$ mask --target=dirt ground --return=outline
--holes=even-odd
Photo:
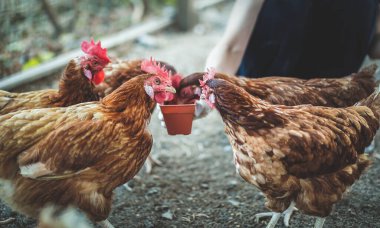
[[[115,192],[115,198],[112,212],[108,220],[116,227],[265,227],[269,219],[264,219],[259,222],[255,221],[254,214],[267,211],[264,205],[264,198],[256,188],[244,182],[235,172],[235,168],[232,162],[232,150],[223,131],[223,124],[217,112],[213,111],[210,115],[203,119],[194,121],[192,134],[187,136],[169,136],[159,123],[156,111],[152,117],[150,128],[154,137],[154,146],[152,150],[152,155],[162,161],[163,165],[159,167],[154,167],[152,174],[147,175],[143,168],[137,178],[129,182],[132,192],[120,186]],[[197,27],[196,32],[180,33],[173,31],[164,31],[154,36],[158,44],[158,48],[151,48],[136,44],[127,45],[111,52],[120,55],[124,53],[128,58],[152,56],[166,61],[174,65],[180,72],[187,74],[191,72],[203,70],[203,65],[207,54],[215,43],[220,37],[231,5],[227,4],[219,8],[212,8],[202,14],[202,21],[208,21]],[[354,185],[341,202],[337,204],[335,210],[327,219],[324,227],[380,227],[380,159],[373,158],[374,163],[366,173]],[[12,211],[4,205],[0,205],[0,220],[13,216],[17,220],[5,227],[34,227],[36,223],[33,219],[28,219]],[[291,227],[312,227],[315,221],[313,217],[303,215],[296,212],[290,222]],[[25,90],[56,85],[55,81],[51,79],[38,82],[18,90]],[[285,227],[281,219],[276,227]]]

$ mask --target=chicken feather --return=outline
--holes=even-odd
[[[364,148],[369,145],[379,127],[380,107],[380,97],[377,91],[357,104],[359,105],[345,108],[334,108],[306,105],[288,107],[280,105],[274,105],[253,96],[243,89],[229,82],[219,79],[208,79],[203,90],[206,100],[213,93],[215,97],[215,106],[224,121],[226,133],[232,146],[234,154],[234,161],[238,172],[243,179],[259,188],[265,195],[267,199],[266,206],[274,212],[284,212],[294,201],[296,207],[305,214],[322,217],[328,216],[331,212],[333,205],[341,199],[346,189],[352,185],[370,163],[364,152]]]
[[[151,114],[151,110],[156,104],[145,92],[144,85],[149,80],[158,79],[153,75],[140,75],[124,84],[119,88],[99,102],[93,102],[83,103],[67,107],[34,109],[15,112],[0,116],[0,197],[14,209],[29,216],[37,217],[41,209],[48,204],[52,204],[64,207],[74,205],[83,211],[94,221],[101,221],[106,219],[111,210],[112,196],[112,191],[132,178],[140,169],[148,156],[152,146],[152,137],[147,127]],[[169,79],[162,84],[162,88],[172,91]]]
[[[251,78],[239,77],[217,73],[215,74],[215,78],[222,79],[245,89],[250,94],[273,104],[278,104],[291,106],[294,105],[308,104],[331,107],[345,107],[353,105],[360,100],[365,98],[373,92],[375,87],[375,72],[378,67],[374,64],[366,67],[357,73],[352,74],[348,76],[340,78],[319,78],[306,80],[292,77],[277,77]],[[180,89],[190,85],[199,85],[199,80],[203,77],[204,72],[190,74],[182,80]]]

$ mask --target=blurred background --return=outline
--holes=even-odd
[[[207,55],[222,35],[234,2],[229,0],[67,0],[0,0],[0,89],[16,91],[26,91],[49,88],[56,88],[60,73],[71,57],[64,54],[80,55],[79,46],[82,40],[88,40],[92,37],[96,40],[101,40],[111,58],[132,59],[153,57],[170,63],[183,75],[203,70]],[[187,136],[168,136],[157,119],[157,113],[153,114],[150,126],[154,139],[152,154],[164,164],[160,167],[155,167],[153,174],[148,175],[142,169],[137,178],[129,182],[132,192],[122,187],[116,189],[112,213],[109,218],[111,223],[118,227],[266,227],[267,220],[256,222],[253,215],[265,211],[263,195],[254,187],[246,183],[236,174],[232,159],[232,149],[224,133],[223,125],[218,113],[214,111],[206,118],[194,122],[192,134]],[[369,202],[380,202],[380,170],[379,159],[375,159],[372,169],[351,189],[350,196],[341,201],[334,212],[326,222],[325,227],[380,227],[378,204]],[[36,221],[14,212],[0,202],[0,221],[13,216],[16,220],[4,227],[36,227]],[[291,227],[311,227],[314,222],[314,218],[296,213],[292,221]],[[366,59],[365,66],[370,60]]]
[[[0,51],[0,75],[3,77],[21,70],[26,70],[69,50],[78,48],[81,41],[91,36],[96,40],[102,37],[106,34],[111,34],[142,22],[150,17],[163,15],[165,11],[175,7],[176,0],[154,0],[150,1],[144,0],[80,0],[82,1],[74,0],[63,1],[55,0],[6,0],[0,2],[0,29],[1,38]]]
[[[204,32],[203,26],[196,26],[199,22],[199,12],[206,8],[228,1],[202,0],[189,1],[179,0],[141,0],[70,0],[66,1],[52,0],[5,0],[0,2],[0,34],[2,38],[0,42],[0,80],[6,77],[21,71],[26,71],[52,59],[61,54],[78,48],[81,41],[92,37],[96,40],[102,39],[103,42],[114,34],[132,27],[140,27],[144,29],[144,23],[150,21],[158,22],[146,32],[141,32],[132,38],[125,38],[117,43],[107,43],[106,47],[114,47],[119,46],[114,54],[120,57],[125,56],[130,50],[130,44],[136,43],[149,48],[159,48],[160,42],[154,37],[147,35],[147,33],[155,33],[164,28],[174,31],[188,31],[195,27],[199,34]],[[227,20],[227,13],[223,19]],[[57,67],[59,70],[63,67]]]

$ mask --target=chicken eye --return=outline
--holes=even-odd
[[[154,82],[157,86],[158,85],[161,83],[160,79],[156,78],[155,77]]]

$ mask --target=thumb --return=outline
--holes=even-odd
[[[195,113],[194,111],[195,118],[202,118],[206,116],[212,110],[209,106],[205,101],[201,99],[201,100],[195,102]]]

